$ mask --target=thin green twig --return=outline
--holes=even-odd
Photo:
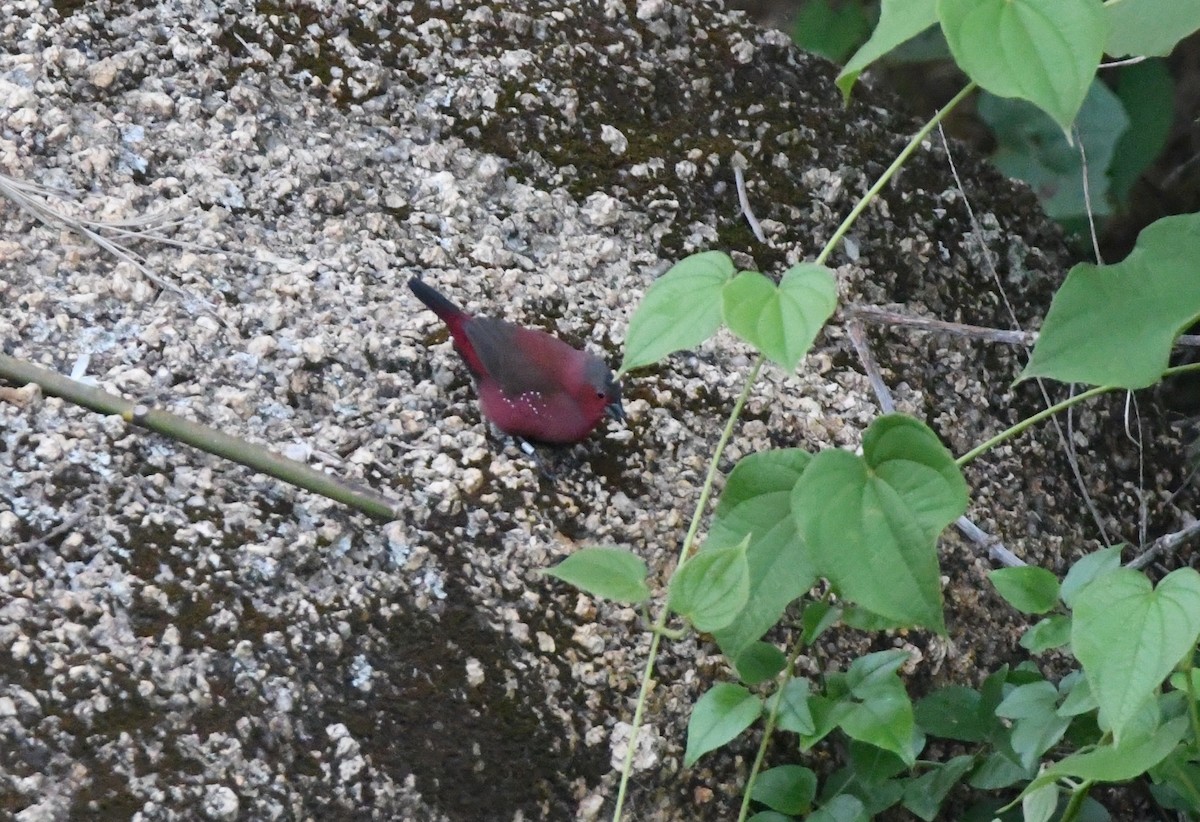
[[[955,463],[961,468],[983,454],[1003,442],[1019,435],[1032,426],[1058,413],[1079,403],[1104,393],[1120,390],[1128,390],[1122,387],[1112,385],[1095,387],[1050,406],[1038,413],[1026,418],[982,443],[958,458]],[[1193,371],[1200,371],[1200,362],[1167,368],[1162,374],[1162,378]]]
[[[913,136],[891,164],[864,195],[831,236],[814,261],[818,264],[824,264],[838,243],[870,204],[923,141],[951,110],[964,100],[976,87],[974,83],[969,83],[941,109]],[[776,693],[775,703],[769,715],[759,747],[747,781],[738,820],[743,822],[749,809],[753,787],[764,760],[769,741],[776,725],[782,690],[790,680],[794,671],[794,665],[803,645],[798,644],[782,675],[782,681]]]
[[[744,789],[742,801],[737,822],[745,822],[749,811],[754,784],[761,770],[770,741],[776,727],[785,689],[794,677],[796,663],[804,647],[803,642],[797,642],[779,678],[778,686],[775,690],[775,699],[767,718],[762,737]]]
[[[1078,403],[1099,395],[1117,389],[1112,386],[1100,386],[1088,390],[1048,407],[1037,413],[1020,421],[1014,425],[982,443],[957,459],[956,464],[961,468],[979,456],[1007,440],[1017,436],[1034,425]]]
[[[1158,766],[1169,771],[1173,779],[1172,786],[1187,797],[1193,807],[1200,806],[1200,791],[1192,780],[1191,772],[1181,767],[1177,760],[1172,757],[1168,757]]]
[[[823,265],[838,243],[870,203],[887,184],[908,158],[918,148],[921,143],[944,118],[952,110],[977,88],[974,82],[968,84],[939,110],[909,141],[904,148],[838,227],[815,259],[816,264]]]
[[[1085,800],[1095,782],[1094,780],[1087,780],[1073,788],[1069,799],[1064,809],[1060,822],[1075,822],[1079,817]]]
[[[746,379],[742,390],[732,410],[710,461],[704,485],[681,549],[675,572],[686,562],[712,492],[720,460],[764,362],[764,356],[758,355]],[[647,662],[644,668],[617,795],[613,818],[614,822],[620,821],[632,768],[632,763],[649,693],[657,653],[670,612],[665,602],[654,624]]]

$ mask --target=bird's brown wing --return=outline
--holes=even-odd
[[[544,332],[522,328],[505,321],[487,317],[474,317],[464,325],[465,333],[487,373],[507,395],[517,395],[531,391],[546,395],[562,390],[562,381],[556,364],[579,355],[574,349]]]

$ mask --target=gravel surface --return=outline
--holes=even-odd
[[[627,544],[648,560],[656,586],[669,575],[714,444],[751,361],[749,349],[725,335],[627,380],[627,424],[608,423],[582,445],[542,453],[554,480],[481,421],[470,384],[440,324],[403,286],[416,273],[469,309],[544,328],[617,362],[628,319],[645,287],[683,255],[717,247],[770,274],[812,256],[916,127],[870,90],[844,109],[827,65],[795,53],[782,35],[757,29],[699,2],[340,3],[232,4],[177,0],[161,4],[9,2],[0,8],[0,172],[56,190],[55,208],[91,220],[181,219],[160,229],[175,245],[129,239],[155,280],[75,233],[0,204],[0,345],[5,352],[258,443],[397,497],[405,514],[386,524],[187,447],[17,386],[0,386],[0,812],[18,819],[593,819],[610,807],[647,642],[635,610],[589,599],[537,573],[585,543]],[[843,298],[956,321],[1010,327],[997,277],[1024,324],[1041,316],[1067,265],[1060,241],[1031,198],[968,156],[955,156],[981,230],[974,233],[940,144],[927,145],[833,256]],[[688,706],[727,670],[712,643],[692,636],[665,649],[641,745],[629,819],[731,819],[754,740],[681,767]],[[928,421],[958,454],[1039,406],[1036,389],[1009,390],[1020,358],[997,346],[892,329],[871,338],[898,405]],[[853,447],[879,408],[838,316],[796,374],[766,368],[722,467],[766,447]],[[1048,430],[1000,451],[970,472],[977,521],[1019,555],[1057,571],[1097,544],[1056,437]],[[835,633],[810,670],[871,648],[911,648],[914,688],[949,679],[965,682],[1018,655],[1018,622],[986,588],[987,552],[950,536],[944,546],[949,635]],[[1136,540],[1137,470],[1115,400],[1087,409],[1075,420],[1085,476],[1112,536]],[[1179,526],[1163,499],[1179,480],[1181,451],[1152,407],[1143,409],[1162,453],[1150,454],[1151,533]],[[769,242],[757,243],[739,214],[730,162],[746,162],[749,196]]]

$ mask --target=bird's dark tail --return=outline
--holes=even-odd
[[[446,323],[454,342],[454,347],[462,357],[473,374],[478,378],[482,378],[487,372],[466,331],[466,326],[473,318],[454,303],[417,277],[413,277],[407,282],[415,296]]]
[[[409,287],[419,300],[442,319],[448,323],[454,320],[460,319],[465,316],[465,312],[454,303],[417,277],[412,277],[408,282]]]

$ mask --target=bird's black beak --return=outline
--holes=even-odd
[[[611,402],[606,405],[606,411],[609,416],[619,421],[625,421],[625,413],[621,401],[618,399]]]

